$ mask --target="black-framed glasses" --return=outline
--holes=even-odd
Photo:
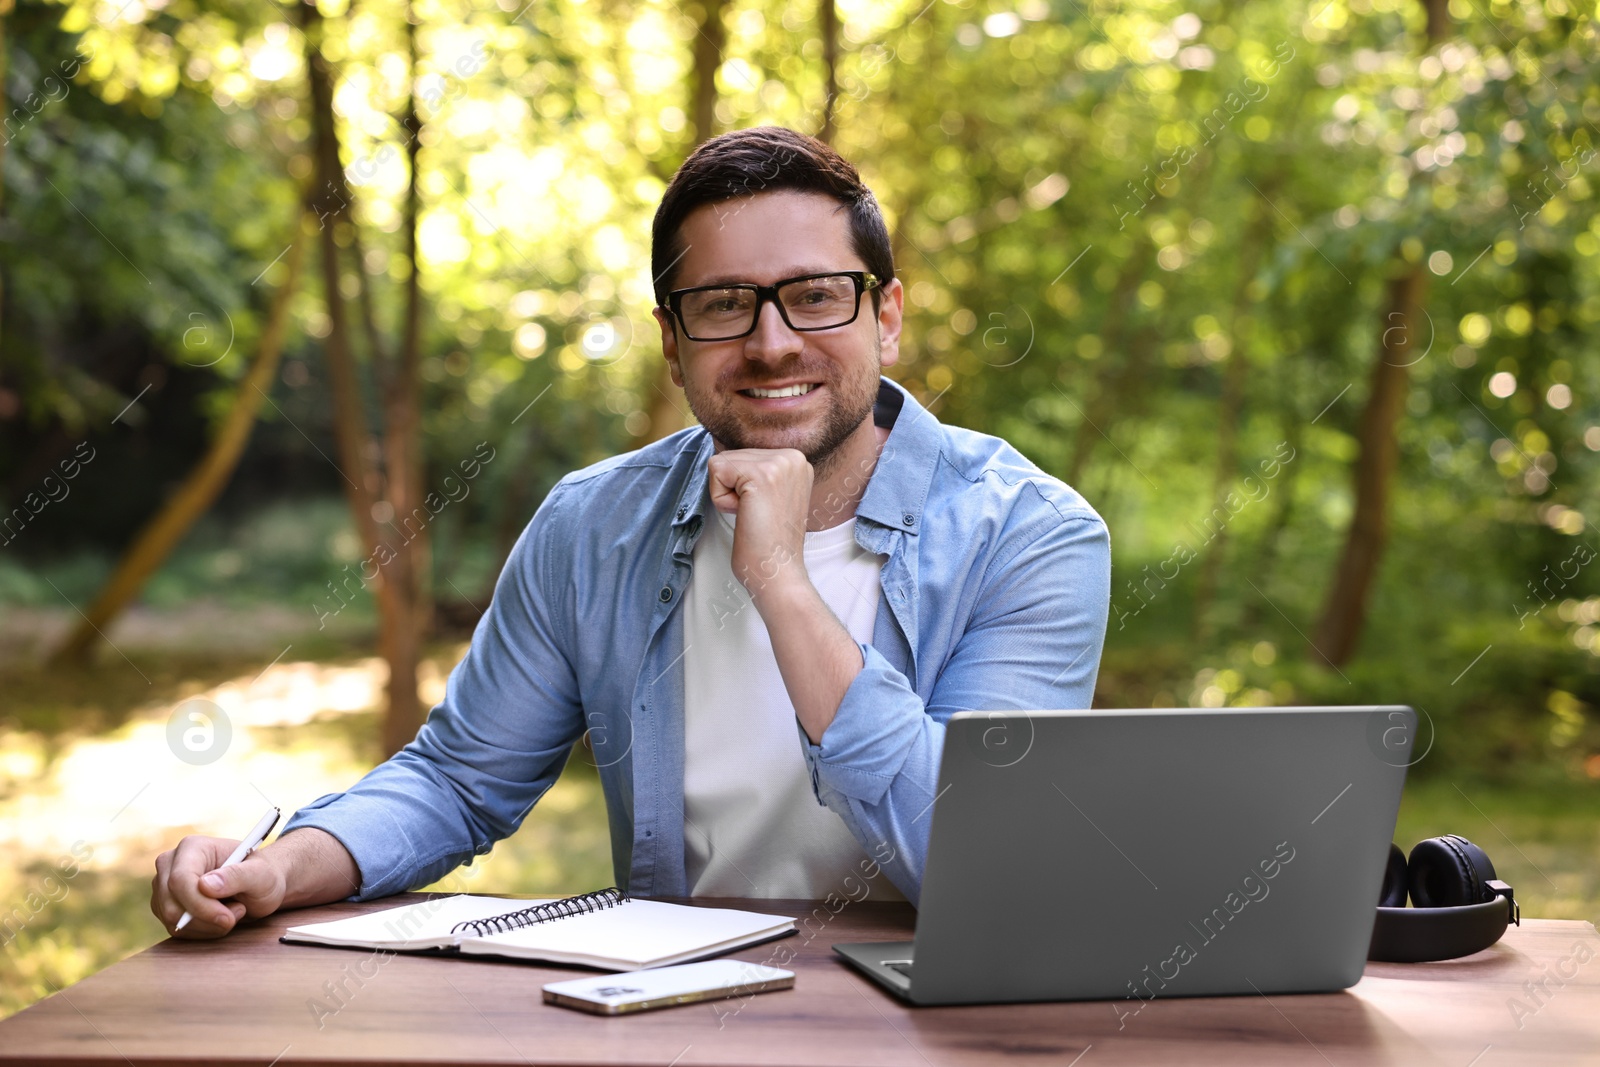
[[[706,286],[675,290],[668,294],[667,305],[688,339],[698,341],[732,340],[749,335],[755,328],[762,303],[770,299],[787,325],[797,332],[824,330],[849,324],[858,317],[862,293],[882,285],[877,276],[860,270],[806,275],[782,280],[770,286],[750,284]]]

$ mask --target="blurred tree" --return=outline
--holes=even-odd
[[[57,449],[116,416],[167,368],[187,382],[186,317],[201,306],[239,319],[241,351],[195,373],[202,404],[156,384],[123,416],[105,460],[131,473],[38,517],[110,543],[158,506],[162,476],[137,477],[124,437],[166,428],[152,403],[168,402],[196,437],[234,394],[259,327],[246,284],[277,251],[273,224],[314,171],[343,173],[347,205],[328,198],[344,324],[335,332],[327,299],[292,302],[293,333],[344,345],[352,384],[290,356],[283,403],[250,445],[315,449],[355,410],[377,429],[353,431],[375,482],[337,455],[371,511],[392,520],[387,464],[409,435],[404,382],[417,379],[415,467],[429,486],[480,445],[500,458],[428,529],[421,595],[452,589],[451,625],[475,620],[505,553],[550,484],[564,472],[683,425],[649,321],[648,222],[674,164],[712,131],[770,121],[828,134],[881,196],[906,294],[907,337],[893,375],[950,422],[997,433],[1078,487],[1109,519],[1117,557],[1112,652],[1146,643],[1196,678],[1225,661],[1278,656],[1278,701],[1328,683],[1295,652],[1354,583],[1336,569],[1351,545],[1376,545],[1341,686],[1423,659],[1448,682],[1487,645],[1564,649],[1519,658],[1584,701],[1595,628],[1585,606],[1597,570],[1573,571],[1575,546],[1591,531],[1600,366],[1586,355],[1600,312],[1593,136],[1600,110],[1596,25],[1558,1],[1456,13],[1444,40],[1409,48],[1448,9],[1411,0],[1091,5],[1022,0],[993,9],[905,0],[876,5],[562,0],[524,8],[419,0],[414,60],[401,0],[321,9],[330,99],[311,108],[300,89],[307,50],[286,9],[245,0],[175,0],[108,18],[92,0],[22,1],[5,25],[12,110],[80,48],[70,94],[36,114],[5,152],[5,332],[0,337],[0,471],[14,499],[33,491]],[[1261,701],[1268,686],[1195,682],[1193,700]],[[1414,317],[1403,359],[1384,347],[1391,314]],[[322,122],[338,141],[332,163],[304,152]],[[1461,685],[1441,705],[1477,714]],[[1386,477],[1372,472],[1385,438],[1394,446]],[[1377,527],[1370,488],[1387,491]]]
[[[1334,668],[1346,665],[1354,654],[1365,622],[1368,602],[1388,536],[1390,499],[1399,446],[1396,428],[1405,410],[1411,366],[1420,358],[1413,355],[1423,331],[1429,270],[1419,250],[1407,255],[1408,243],[1402,241],[1390,266],[1366,401],[1358,431],[1359,453],[1352,472],[1355,505],[1344,546],[1329,587],[1321,618],[1312,641],[1312,650]],[[1450,24],[1447,0],[1420,0],[1425,22],[1423,55],[1436,50],[1444,40]],[[1428,199],[1433,183],[1429,174],[1419,171],[1412,180],[1423,199]]]
[[[90,539],[113,543],[142,524],[161,503],[133,472],[159,486],[192,465],[192,440],[207,438],[207,423],[230,403],[261,328],[251,282],[282,248],[270,217],[288,215],[295,195],[275,151],[240,152],[260,130],[247,115],[228,122],[208,97],[153,75],[163,53],[158,46],[133,55],[145,63],[127,72],[135,91],[129,96],[112,45],[82,28],[62,28],[78,11],[24,0],[6,20],[6,92],[12,106],[4,125],[3,308],[5,328],[0,337],[0,482],[11,505],[27,499],[63,457],[87,439],[97,446],[116,437],[74,493],[36,514],[37,536],[21,543],[32,552]],[[240,214],[228,205],[258,204],[259,212]]]
[[[722,64],[727,41],[727,29],[724,18],[728,0],[700,0],[702,13],[693,44],[693,61],[690,73],[690,96],[692,108],[692,138],[683,159],[700,144],[714,136],[716,131],[717,73]],[[635,448],[659,440],[684,427],[689,421],[679,387],[673,382],[669,366],[662,358],[657,363],[652,379],[653,394],[647,397],[648,420],[635,437]]]
[[[259,412],[277,375],[289,322],[288,309],[299,280],[304,247],[304,203],[296,205],[285,258],[287,269],[285,280],[272,297],[255,356],[207,450],[177,490],[168,496],[128,547],[93,601],[48,658],[53,664],[83,660],[126,606],[132,602],[202,515],[207,512],[228,483],[248,443]]]
[[[815,135],[821,141],[831,144],[835,134],[835,120],[838,101],[839,23],[835,0],[818,0],[818,19],[822,50],[822,59],[825,75],[822,117]]]
[[[0,0],[0,123],[10,117],[6,87],[8,72],[7,56],[9,51],[6,35],[6,23],[14,6],[14,0]],[[6,152],[11,139],[9,127],[0,136],[0,242],[4,241],[5,223],[5,164]],[[4,331],[4,270],[0,267],[0,336]],[[6,260],[6,256],[0,256],[0,261]]]
[[[334,107],[334,76],[324,53],[325,21],[314,0],[301,0],[296,7],[305,41],[316,187],[311,206],[318,217],[323,285],[328,327],[325,345],[333,396],[335,434],[352,517],[366,555],[360,566],[362,579],[371,583],[379,606],[380,645],[389,668],[382,742],[385,755],[396,752],[414,737],[424,718],[417,687],[417,671],[429,610],[424,581],[432,513],[443,505],[424,507],[420,442],[420,347],[421,295],[417,246],[420,195],[416,165],[422,126],[416,110],[416,26],[408,9],[406,27],[409,94],[401,126],[405,131],[409,175],[404,210],[406,287],[398,361],[388,360],[368,302],[362,301],[370,348],[368,360],[384,410],[382,441],[370,433],[351,336],[344,276],[345,249],[361,248],[352,190],[346,180]],[[352,265],[358,293],[365,293],[367,284],[365,259],[354,254]]]

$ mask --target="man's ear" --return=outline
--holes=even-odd
[[[662,352],[668,364],[673,382],[681,388],[683,384],[674,319],[669,311],[661,307],[657,307],[652,310],[652,314],[656,320],[661,331]]]
[[[882,288],[877,318],[877,323],[881,345],[880,364],[885,367],[893,365],[898,361],[903,315],[904,288],[897,277]]]

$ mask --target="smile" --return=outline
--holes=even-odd
[[[816,388],[815,384],[809,383],[798,383],[793,385],[776,389],[751,388],[739,391],[744,395],[756,398],[784,398],[804,395]]]

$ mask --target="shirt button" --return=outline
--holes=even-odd
[[[672,590],[669,586],[665,586],[660,590],[659,599],[663,604],[671,601],[673,595]]]
[[[685,516],[687,512],[687,506],[682,506],[677,510],[676,516],[678,520],[682,520]]]
[[[903,517],[903,524],[909,527],[915,525],[915,516],[910,513],[906,513]]]

